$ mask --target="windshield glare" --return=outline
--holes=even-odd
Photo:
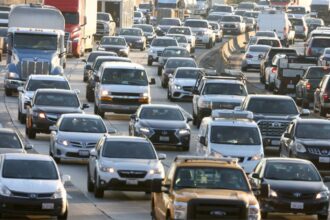
[[[141,110],[139,118],[141,119],[150,120],[162,120],[179,121],[183,121],[184,119],[184,118],[180,110],[179,109],[171,108],[152,108],[146,107]]]
[[[330,124],[318,123],[298,123],[296,130],[296,136],[297,138],[314,139],[330,139]]]
[[[104,146],[103,148],[102,155],[103,157],[112,158],[116,158],[137,159],[146,159],[150,160],[152,159],[156,159],[156,155],[152,146],[149,142],[123,141],[107,141]]]
[[[78,117],[76,118],[64,117],[61,122],[59,129],[60,131],[67,132],[74,132],[93,133],[106,133],[106,129],[101,119],[88,118],[84,118]]]
[[[321,181],[320,177],[314,167],[310,164],[287,162],[280,161],[282,162],[270,162],[266,165],[264,177],[267,179],[278,180],[300,181]]]
[[[259,145],[262,143],[261,142],[258,129],[254,127],[247,127],[225,126],[212,126],[211,129],[211,143],[221,144],[236,145]]]
[[[63,89],[70,90],[70,87],[67,81],[45,80],[29,80],[29,82],[26,89],[28,91],[35,91],[38,89],[45,89],[49,88],[50,89]]]
[[[101,80],[102,84],[111,84],[128,85],[148,86],[148,81],[146,72],[144,70],[134,69],[120,69],[106,68],[108,69],[104,69]]]
[[[249,187],[244,174],[241,170],[237,169],[226,168],[208,167],[207,168],[203,167],[193,167],[185,168],[187,167],[182,167],[177,169],[174,180],[174,184],[173,188],[176,190],[186,188],[216,189],[223,189],[234,190],[249,191]]]
[[[254,99],[250,99],[247,109],[249,111],[251,111],[256,114],[277,114],[282,115],[280,114],[287,115],[295,115],[299,114],[296,106],[293,100],[270,99],[265,99],[255,98]]]
[[[57,50],[57,36],[55,35],[48,35],[30,34],[16,33],[14,37],[14,47],[18,49],[26,49],[45,50]]]
[[[79,101],[76,94],[55,93],[48,93],[44,92],[40,93],[40,91],[36,96],[34,102],[35,105],[49,106],[68,107],[73,107],[78,108],[79,106]]]
[[[105,45],[121,45],[125,46],[126,44],[126,43],[125,39],[121,38],[117,38],[111,37],[112,38],[107,37],[103,37],[100,43],[100,44]]]
[[[9,148],[18,149],[22,149],[22,146],[20,141],[17,135],[18,134],[12,133],[0,133],[0,148]]]
[[[25,160],[21,160],[7,159],[4,161],[3,168],[2,177],[4,178],[21,179],[33,179],[38,180],[36,179],[45,180],[57,180],[59,179],[57,171],[55,166],[53,162],[51,161]]]
[[[207,83],[204,88],[203,94],[208,95],[231,95],[246,96],[247,94],[247,92],[243,85],[239,84],[225,83]]]

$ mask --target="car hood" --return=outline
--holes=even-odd
[[[1,178],[1,183],[5,185],[9,190],[18,192],[33,193],[55,193],[60,185],[58,180],[33,180],[23,179]]]
[[[326,189],[325,188],[323,182],[316,182],[296,181],[276,180],[265,179],[265,182],[269,184],[271,189],[275,190],[276,191],[291,193],[300,192],[305,194],[308,193],[317,193]]]
[[[205,28],[195,27],[190,29],[192,30],[191,31],[194,33],[207,31],[209,29]]]
[[[204,98],[207,100],[218,102],[222,102],[237,103],[242,103],[243,99],[244,101],[245,96],[228,95],[204,95]]]
[[[180,79],[175,79],[173,82],[174,84],[184,86],[195,86],[196,82],[196,79],[185,79],[187,78],[183,79],[179,78]]]
[[[237,157],[251,157],[256,155],[257,154],[263,154],[263,149],[261,145],[236,145],[224,144],[220,144],[210,143],[211,149],[213,149],[224,156]]]
[[[48,106],[34,106],[33,109],[33,111],[36,111],[48,113],[59,113],[63,114],[68,113],[80,113],[83,111],[78,107],[79,108],[71,107],[66,107]]]
[[[0,154],[11,153],[26,153],[24,149],[18,148],[0,148]]]
[[[148,85],[144,86],[130,85],[120,85],[110,84],[108,85],[102,85],[102,90],[107,90],[111,92],[124,92],[122,93],[129,92],[133,92],[139,94],[147,92],[149,92],[149,88]]]
[[[105,133],[93,133],[75,132],[68,132],[58,131],[57,136],[57,138],[71,141],[86,142],[94,142],[96,143],[101,137],[105,135]]]
[[[118,159],[110,158],[102,158],[101,164],[106,166],[113,167],[117,170],[117,169],[124,170],[149,170],[151,166],[152,167],[155,167],[157,164],[157,160],[155,159],[151,160],[145,159],[134,159],[122,158]]]
[[[224,21],[221,21],[221,24],[240,24],[240,22],[236,22],[232,21],[231,22],[227,21],[228,22]]]
[[[141,119],[140,118],[139,123],[142,127],[146,127],[156,129],[181,129],[186,128],[186,122],[184,121],[178,121],[160,120],[149,120]]]
[[[320,146],[329,148],[330,151],[330,139],[303,139],[297,138],[296,141],[306,146]]]
[[[280,120],[291,121],[299,117],[299,115],[286,115],[270,114],[260,114],[254,113],[254,119],[255,121],[264,120]]]
[[[150,47],[150,50],[157,51],[162,51],[166,48],[165,47],[161,47],[154,46]]]

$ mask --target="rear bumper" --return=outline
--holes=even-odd
[[[17,91],[17,88],[24,85],[25,83],[25,81],[17,79],[5,79],[4,82],[4,87],[7,89],[11,89]]]

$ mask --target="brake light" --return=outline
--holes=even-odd
[[[253,55],[249,54],[248,54],[247,53],[246,58],[250,58],[248,59],[253,58]]]
[[[272,67],[271,71],[272,73],[276,73],[277,69],[277,67]]]
[[[311,84],[309,83],[306,84],[306,89],[309,90],[311,89]]]
[[[328,101],[329,97],[330,96],[326,93],[324,94],[323,95],[323,99],[324,101]]]

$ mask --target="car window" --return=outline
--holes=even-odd
[[[252,98],[251,98],[248,104],[247,109],[247,110],[251,111],[256,114],[277,114],[282,115],[280,114],[289,115],[297,115],[298,111],[296,106],[293,100],[272,99]]]
[[[208,23],[204,21],[200,20],[202,21],[193,20],[189,20],[187,21],[186,21],[184,25],[189,27],[196,28],[208,28]]]
[[[140,29],[121,29],[119,33],[119,35],[128,36],[142,36],[142,33]]]
[[[108,53],[96,53],[98,52],[94,53],[92,51],[88,57],[87,62],[91,62],[93,63],[98,56],[117,56],[116,54]]]
[[[306,79],[322,79],[324,75],[329,74],[330,72],[330,68],[326,68],[320,67],[322,68],[310,68],[307,72],[305,76]]]
[[[51,80],[38,80],[33,79],[29,80],[27,85],[26,88],[27,91],[35,91],[38,89],[63,89],[70,90],[70,87],[68,82],[67,81]]]
[[[117,37],[119,38],[110,37],[112,38],[107,37],[103,37],[101,40],[100,44],[105,45],[126,45],[126,43],[125,39],[121,38]]]
[[[226,126],[212,126],[211,129],[211,134],[210,139],[211,143],[221,144],[236,145],[260,145],[261,143],[259,132],[258,128],[252,127],[248,127]]]
[[[156,155],[152,145],[148,142],[126,141],[107,141],[104,145],[102,152],[102,157],[115,158],[137,159],[156,159]]]
[[[231,95],[246,96],[247,94],[247,92],[244,86],[240,84],[224,83],[207,83],[204,88],[203,90],[203,94],[206,95]]]
[[[133,25],[133,27],[139,28],[143,30],[145,32],[153,32],[153,27],[148,25]]]
[[[154,39],[152,42],[151,46],[156,47],[165,47],[174,46],[178,46],[178,44],[176,40],[174,39]]]
[[[76,94],[53,93],[49,92],[50,93],[43,92],[41,93],[37,93],[34,103],[36,105],[49,106],[68,107],[79,107],[79,102],[78,98]]]
[[[166,67],[164,68],[170,68],[187,67],[197,67],[196,64],[193,60],[185,60],[177,59],[179,60],[173,59],[171,59],[166,62]]]
[[[145,107],[146,108],[142,108],[142,109],[139,116],[140,119],[149,120],[164,120],[179,121],[183,121],[184,119],[184,118],[181,111],[179,109],[173,108],[160,108],[162,107],[157,108]]]
[[[260,47],[250,46],[248,49],[248,51],[254,52],[258,52],[265,53],[269,51],[270,47]]]
[[[101,119],[88,118],[74,117],[64,117],[61,122],[59,129],[60,131],[69,132],[74,132],[93,133],[105,133],[106,129],[104,124]]]
[[[258,41],[257,39],[257,44],[260,45],[267,45],[273,47],[279,47],[281,46],[279,41],[278,40],[266,39],[259,39]]]
[[[291,50],[281,49],[271,49],[268,54],[269,61],[270,60],[272,60],[275,55],[278,54],[293,55],[297,55],[297,54],[296,50],[292,50],[291,48]]]
[[[330,47],[330,38],[321,38],[317,39],[313,39],[312,42],[311,46],[314,47],[325,48]]]
[[[289,19],[293,27],[296,26],[303,26],[303,20],[301,19]]]
[[[168,25],[175,26],[179,26],[181,25],[179,20],[175,19],[162,19],[159,24],[162,25]]]
[[[0,149],[3,148],[9,148],[18,149],[22,149],[22,146],[20,141],[17,135],[18,134],[12,133],[0,133]]]
[[[108,84],[129,85],[135,85],[146,86],[148,85],[148,81],[146,72],[144,70],[134,69],[127,69],[119,68],[121,69],[109,68],[105,68],[103,72],[101,82],[103,84]]]
[[[300,138],[313,139],[329,139],[330,141],[330,123],[298,123],[296,130],[296,137]]]

